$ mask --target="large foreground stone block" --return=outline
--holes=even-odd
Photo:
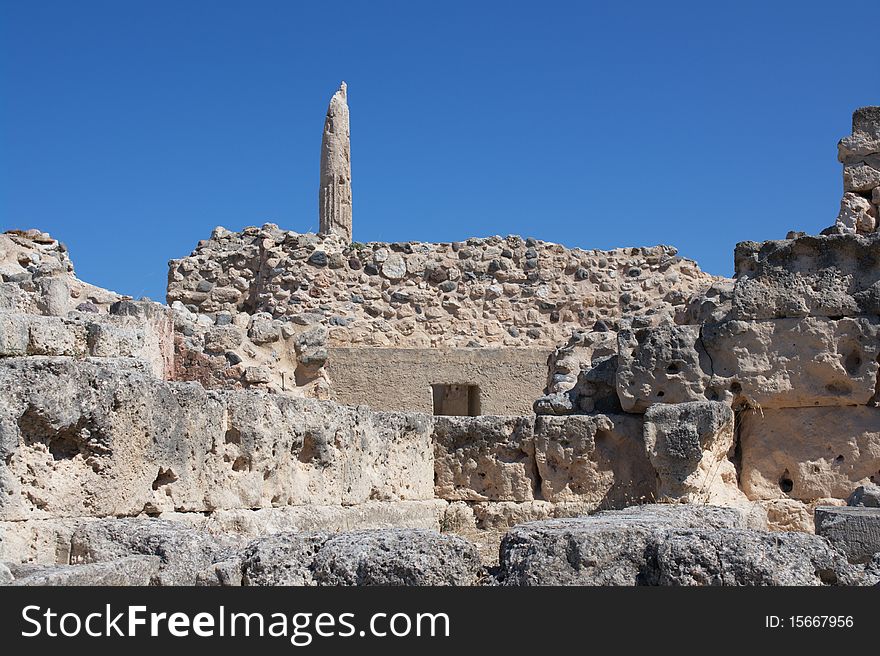
[[[507,417],[486,416],[482,417],[439,417],[435,419],[433,436],[435,477],[435,496],[451,501],[514,501],[521,502],[533,500],[537,477],[534,449],[532,417]]]
[[[751,320],[809,316],[830,317],[880,314],[880,235],[839,235],[805,236],[790,240],[738,243],[735,252],[736,281],[732,311],[737,318]]]
[[[586,502],[608,508],[622,507],[654,498],[656,490],[655,473],[646,455],[642,434],[642,417],[635,415],[607,415],[537,416],[535,426],[535,455],[542,499],[551,502]]]
[[[876,554],[880,554],[880,508],[850,507],[833,507],[823,506],[816,508],[815,515],[816,533],[826,538],[847,556],[851,563],[868,563]]]
[[[514,527],[504,536],[500,550],[500,582],[505,585],[637,585],[646,583],[646,551],[649,544],[664,532],[677,528],[744,528],[748,521],[745,514],[733,508],[680,504],[642,506],[598,513],[587,517],[541,521]]]
[[[160,569],[160,558],[153,556],[130,556],[110,561],[83,565],[38,567],[18,572],[10,584],[15,586],[149,586]]]
[[[805,502],[828,498],[846,499],[854,487],[880,478],[880,409],[861,406],[831,408],[831,407],[748,410],[741,413],[739,430],[741,460],[740,485],[750,499],[792,498]]]
[[[651,585],[678,586],[795,586],[850,585],[859,583],[861,571],[849,566],[844,556],[821,537],[799,532],[777,533],[739,529],[697,530],[670,531],[657,539],[647,549],[646,582]]]
[[[317,533],[279,534],[253,541],[240,557],[244,585],[346,586],[357,585],[418,585],[475,585],[481,569],[479,555],[474,545],[459,537],[421,530],[397,529],[374,531],[358,531],[336,535]]]

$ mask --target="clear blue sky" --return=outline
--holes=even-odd
[[[0,228],[40,227],[69,244],[80,278],[121,292],[163,300],[168,259],[185,255],[218,224],[233,229],[270,222],[302,232],[316,229],[319,146],[326,104],[342,78],[348,82],[351,111],[355,240],[451,240],[496,234],[520,234],[587,248],[671,243],[713,273],[730,274],[735,242],[783,237],[789,228],[815,232],[833,222],[842,190],[835,142],[850,130],[851,111],[859,105],[880,103],[880,52],[875,41],[880,9],[877,0],[837,2],[393,2],[195,1],[1,1],[0,18]]]

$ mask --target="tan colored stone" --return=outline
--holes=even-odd
[[[644,417],[644,437],[646,450],[659,479],[657,499],[662,502],[671,501],[720,505],[730,505],[746,502],[745,497],[738,488],[735,468],[730,459],[734,445],[734,416],[730,406],[719,402],[691,402],[677,405],[655,404],[648,409]]]
[[[740,416],[741,486],[750,499],[794,499],[809,503],[822,498],[846,499],[853,489],[861,484],[880,479],[880,409],[861,406],[753,410],[745,411]]]
[[[867,403],[875,394],[880,350],[880,324],[876,318],[860,317],[835,320],[816,317],[781,319],[770,321],[731,321],[701,326],[665,326],[620,332],[620,358],[617,375],[617,389],[624,412],[643,412],[653,403],[679,403],[702,400],[721,400],[740,406],[770,408],[851,405]]]
[[[439,417],[435,419],[433,436],[435,477],[435,497],[452,501],[533,501],[536,482],[536,470],[533,439],[533,420],[529,417],[489,417]]]
[[[634,415],[574,415],[566,417],[537,416],[535,426],[535,454],[541,486],[542,500],[553,502],[580,501],[608,507],[620,507],[650,500],[656,493],[655,474],[646,455],[642,435],[642,418]]]

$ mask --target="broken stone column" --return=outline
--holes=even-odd
[[[880,198],[880,106],[858,108],[853,114],[852,125],[852,134],[842,139],[838,145],[838,159],[844,166],[844,194],[836,224],[837,229],[846,232],[871,233],[876,231]]]
[[[319,234],[339,234],[347,243],[352,241],[352,198],[351,183],[349,111],[346,98],[347,86],[344,81],[331,99],[325,121],[321,151],[319,201]]]

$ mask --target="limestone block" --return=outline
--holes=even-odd
[[[672,405],[656,404],[647,409],[644,418],[644,438],[648,456],[659,477],[657,498],[661,501],[673,500],[700,503],[728,504],[746,499],[738,489],[735,467],[728,457],[734,446],[734,415],[729,405],[723,403],[705,401]]]
[[[386,502],[372,501],[347,506],[314,504],[248,509],[241,508],[220,510],[209,513],[190,513],[168,512],[159,514],[159,518],[183,523],[206,530],[211,533],[229,533],[253,536],[286,532],[358,530],[388,528],[415,528],[440,530],[441,522],[449,504],[441,499],[397,501]]]
[[[852,164],[846,164],[844,167],[844,190],[847,192],[868,192],[880,185],[880,158],[868,158],[868,161],[863,161]]]
[[[847,500],[847,505],[855,507],[880,507],[880,485],[871,483],[860,486],[854,490]]]
[[[876,317],[845,318],[837,320],[815,317],[802,319],[781,319],[770,321],[730,321],[702,326],[663,326],[620,332],[620,356],[617,375],[617,391],[625,412],[643,412],[653,403],[678,403],[701,400],[721,400],[740,406],[771,408],[866,404],[875,395],[880,351],[880,323]]]
[[[711,391],[720,397],[732,396],[738,404],[764,408],[851,405],[867,403],[875,393],[880,352],[880,323],[877,318],[845,318],[838,320],[811,318],[753,322],[733,321],[702,327],[702,343],[710,357],[715,380],[711,382]]]
[[[256,392],[208,392],[195,383],[165,383],[134,367],[120,366],[121,360],[81,361],[63,358],[7,358],[0,363],[0,387],[9,392],[0,398],[0,481],[9,494],[0,495],[0,519],[122,515],[173,510],[202,512],[226,508],[246,508],[315,503],[325,505],[433,498],[433,466],[430,417],[393,413],[372,413],[368,410]]]
[[[816,533],[826,538],[836,547],[843,552],[852,563],[868,563],[874,555],[880,553],[880,508],[850,507],[833,507],[823,506],[816,508],[815,515]]]
[[[85,327],[58,317],[48,317],[34,316],[28,318],[28,355],[67,356],[84,356],[87,350],[87,339]]]
[[[616,384],[622,408],[626,412],[644,412],[652,403],[681,403],[693,400],[704,400],[707,380],[711,375],[711,363],[700,342],[700,326],[663,325],[655,328],[627,329],[618,334],[619,359]]]
[[[739,429],[741,460],[740,485],[750,499],[766,499],[789,498],[807,502],[823,498],[846,499],[854,487],[880,478],[880,409],[862,406],[830,407],[749,410],[741,412]]]
[[[536,482],[536,469],[533,438],[533,420],[529,417],[508,417],[486,416],[482,417],[439,417],[435,420],[433,437],[435,480],[435,496],[451,501],[529,501],[533,499]]]
[[[8,312],[0,312],[0,357],[22,356],[27,354],[29,339],[29,323],[28,318],[24,315]]]
[[[841,200],[840,211],[837,218],[837,224],[852,233],[871,233],[876,229],[877,219],[876,210],[869,200],[857,194],[846,192]]]
[[[552,502],[581,501],[609,507],[620,507],[652,498],[655,493],[655,475],[645,452],[642,434],[642,419],[638,416],[620,414],[616,415],[574,415],[566,417],[538,416],[535,423],[535,459],[537,464],[541,499]]]
[[[153,574],[154,582],[160,585],[191,585],[195,583],[198,573],[213,564],[230,558],[247,543],[241,536],[217,535],[176,522],[142,517],[137,518],[112,518],[86,524],[75,531],[71,537],[71,550],[70,561],[72,565],[113,561],[120,558],[135,556],[158,557],[160,570]]]
[[[423,530],[397,529],[393,530],[361,531],[332,535],[321,533],[285,533],[258,539],[251,543],[244,552],[241,559],[244,585],[338,586],[343,585],[475,585],[480,569],[480,560],[475,546],[459,537]]]
[[[804,236],[788,240],[739,243],[735,250],[736,281],[734,294],[733,313],[736,318],[748,320],[812,316],[832,317],[880,314],[880,234],[869,235],[839,234],[823,236]]]

